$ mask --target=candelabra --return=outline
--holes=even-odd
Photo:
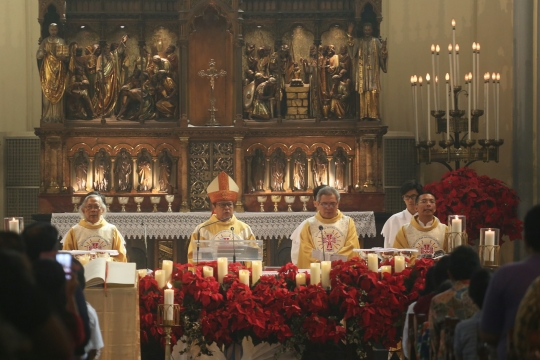
[[[157,316],[157,320],[156,322],[157,326],[163,327],[165,335],[165,360],[169,360],[171,357],[171,337],[172,327],[177,327],[181,325],[180,318],[180,304],[158,304]]]
[[[419,138],[419,120],[424,116],[418,112],[418,92],[420,92],[421,106],[421,112],[425,111],[422,105],[422,92],[423,78],[415,75],[411,77],[417,158],[417,163],[426,163],[439,162],[452,171],[451,163],[454,162],[455,169],[460,168],[463,161],[465,167],[476,161],[499,161],[499,148],[505,141],[499,137],[499,102],[500,74],[484,73],[484,82],[483,93],[484,109],[479,109],[478,97],[479,79],[480,43],[473,43],[472,72],[465,74],[465,83],[466,89],[460,85],[459,46],[455,40],[455,29],[456,23],[452,19],[453,35],[453,42],[448,46],[449,54],[449,69],[450,73],[446,73],[445,95],[446,111],[442,109],[439,97],[439,58],[440,46],[431,45],[432,61],[432,73],[425,76],[427,91],[427,132],[426,141]],[[485,138],[476,140],[471,137],[473,133],[479,133],[479,121],[483,115],[485,120]],[[437,142],[431,139],[431,119],[435,118],[435,129],[437,134],[445,134],[438,143],[440,147],[435,147]],[[493,101],[491,107],[493,111],[492,118],[495,122],[495,137],[490,137],[490,92],[492,92]],[[466,110],[459,108],[459,96],[465,96],[467,100]],[[431,110],[432,102],[436,110]],[[434,94],[431,100],[431,90]]]

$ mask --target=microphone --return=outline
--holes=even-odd
[[[231,215],[227,217],[207,224],[199,227],[198,231],[197,232],[197,263],[198,265],[199,255],[200,235],[200,233],[201,229],[206,227],[217,223],[220,222],[226,221],[232,218],[233,215]]]
[[[322,248],[323,256],[323,260],[326,261],[325,254],[325,243],[323,233],[323,229],[324,229],[322,225],[319,225],[320,235],[321,233]]]
[[[231,232],[233,248],[233,263],[236,263],[236,259],[235,244],[234,227],[232,227],[230,228]]]
[[[148,256],[147,239],[147,228],[143,218],[141,225],[143,226],[144,234],[145,253],[145,267],[147,270],[148,266]]]

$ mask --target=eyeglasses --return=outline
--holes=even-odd
[[[92,209],[99,210],[101,209],[100,205],[96,204],[97,205],[87,205],[86,204],[85,209],[90,210],[94,210]]]
[[[333,202],[329,203],[324,202],[319,204],[322,205],[320,206],[327,208],[335,208],[338,204],[337,202]]]
[[[403,195],[403,200],[407,201],[411,200],[415,201],[418,196],[419,195]]]
[[[231,202],[221,202],[214,204],[218,206],[221,208],[231,208],[235,205]]]
[[[436,202],[436,200],[434,199],[423,199],[418,202],[421,204],[428,204],[426,203],[435,204]]]

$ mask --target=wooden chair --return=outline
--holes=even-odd
[[[454,337],[455,329],[456,325],[460,322],[460,318],[448,317],[448,315],[445,319],[444,326],[443,326],[445,346],[445,360],[455,360],[454,347]]]

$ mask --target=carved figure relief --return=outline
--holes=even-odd
[[[339,190],[345,189],[347,185],[346,178],[346,169],[348,162],[348,158],[346,153],[342,147],[338,147],[336,151],[333,156],[333,160],[335,168],[335,180],[334,187]]]
[[[328,161],[326,152],[320,147],[318,147],[312,156],[313,166],[312,170],[314,186],[316,187],[322,185],[327,185],[327,181]]]
[[[101,192],[107,192],[111,190],[110,183],[111,160],[109,155],[103,147],[95,154],[94,165],[94,189]]]
[[[306,177],[307,159],[306,155],[299,146],[292,154],[293,170],[293,190],[306,190],[307,186],[306,185]]]
[[[167,150],[163,149],[159,157],[159,177],[158,181],[159,185],[159,192],[167,192],[171,183],[171,174],[173,162]]]
[[[256,149],[254,153],[253,157],[251,161],[251,170],[252,182],[254,185],[256,191],[264,191],[264,186],[265,164],[265,157],[263,153],[260,149]]]
[[[285,155],[281,149],[282,148],[277,148],[273,153],[271,157],[271,167],[272,191],[284,191],[284,180],[286,165],[287,160]]]
[[[86,189],[88,173],[89,161],[87,155],[81,147],[76,154],[74,158],[74,163],[73,161],[75,172],[76,187],[75,191],[84,192],[88,190]]]
[[[131,157],[129,153],[127,153],[126,149],[122,148],[120,152],[116,157],[115,166],[114,172],[115,172],[116,185],[117,191],[126,192],[131,191],[132,187],[132,168]]]
[[[141,152],[138,156],[137,162],[138,174],[139,183],[138,188],[139,191],[148,191],[152,189],[152,159],[146,148],[143,148]]]

